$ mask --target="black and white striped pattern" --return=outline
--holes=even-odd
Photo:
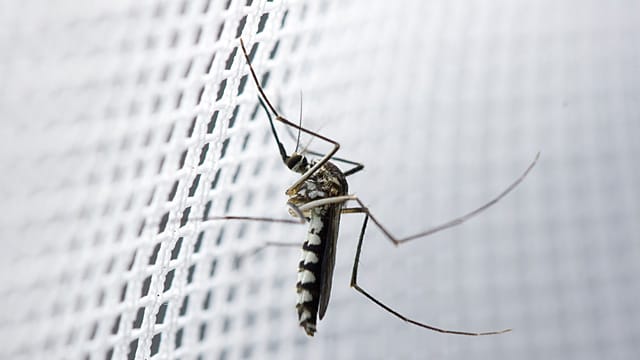
[[[299,323],[310,337],[314,335],[318,318],[322,319],[326,310],[330,296],[335,257],[335,243],[337,239],[342,203],[336,203],[316,207],[305,211],[304,215],[309,224],[306,240],[303,245],[301,257],[298,267],[298,276],[296,285],[297,297],[297,308]],[[346,194],[348,186],[340,169],[328,162],[296,189],[294,194],[290,195],[289,203],[300,206],[314,200],[333,197]],[[298,171],[304,172],[314,165],[313,161]]]
[[[301,259],[298,266],[298,277],[296,287],[298,297],[296,306],[298,313],[299,322],[309,336],[313,336],[316,330],[316,325],[321,285],[321,269],[322,259],[326,242],[323,242],[323,229],[326,229],[326,207],[319,207],[312,210],[309,219],[309,228],[306,239],[303,245]]]

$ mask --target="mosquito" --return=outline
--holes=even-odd
[[[358,284],[358,269],[364,236],[370,219],[395,246],[424,237],[461,224],[492,206],[509,193],[522,182],[538,161],[540,153],[536,154],[535,158],[521,175],[496,197],[469,213],[408,237],[399,238],[391,234],[373,214],[359,197],[348,192],[347,177],[357,173],[365,167],[362,163],[334,157],[341,145],[336,141],[288,120],[277,111],[266,95],[253,67],[244,43],[240,38],[240,46],[259,94],[259,101],[266,114],[282,160],[289,169],[301,175],[287,190],[289,213],[297,220],[260,217],[238,216],[223,216],[209,219],[214,220],[248,220],[287,223],[308,223],[308,231],[302,247],[302,254],[298,267],[298,273],[296,286],[297,300],[296,306],[299,324],[310,337],[316,333],[316,322],[325,316],[330,298],[335,260],[336,248],[341,216],[347,214],[364,214],[351,274],[350,286],[381,308],[402,320],[422,328],[441,333],[472,336],[493,335],[509,332],[511,328],[497,331],[474,332],[445,329],[414,320],[393,309],[369,293]],[[274,121],[280,122],[298,131],[298,144],[300,131],[332,145],[332,149],[325,155],[305,149],[288,154],[276,131]],[[343,171],[333,162],[345,163],[349,168]],[[310,161],[306,155],[318,156]]]

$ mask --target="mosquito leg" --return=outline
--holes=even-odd
[[[433,326],[413,320],[398,312],[374,297],[357,284],[357,278],[362,245],[366,228],[370,215],[368,211],[365,207],[360,208],[347,208],[343,209],[342,213],[364,213],[365,215],[358,241],[352,272],[350,286],[374,303],[393,315],[404,321],[423,328],[442,333],[461,335],[474,336],[493,335],[505,333],[511,331],[511,329],[507,329],[499,331],[479,332],[469,332],[465,331],[449,330]]]
[[[275,242],[267,241],[264,246],[283,247],[297,247],[297,248],[302,246],[302,243],[294,242]]]
[[[273,121],[271,117],[271,113],[275,116],[275,120],[310,135],[318,138],[333,145],[332,149],[313,166],[309,169],[285,191],[288,194],[294,193],[296,188],[297,188],[303,183],[328,161],[340,148],[340,144],[333,140],[296,124],[288,120],[279,114],[275,108],[268,99],[263,89],[251,64],[249,56],[243,41],[241,38],[240,43],[243,54],[250,70],[251,75],[257,88],[261,98],[266,106],[271,112],[267,111],[269,120],[272,124],[272,130],[275,136],[275,129],[273,126]],[[281,150],[281,155],[286,163],[286,153],[283,153],[283,147],[281,143],[277,144]]]
[[[308,170],[293,184],[286,190],[287,194],[291,193],[303,183],[320,168],[333,157],[334,154],[338,151],[340,147],[339,143],[333,140],[312,131],[306,129],[295,124],[280,116],[275,119],[288,125],[296,128],[308,134],[330,143],[333,145],[333,148],[313,166]]]
[[[331,159],[332,161],[344,163],[355,166],[352,168],[347,170],[343,173],[345,177],[347,177],[356,173],[364,169],[364,165],[360,163],[353,161],[341,158],[336,157],[332,157]],[[324,154],[316,152],[311,150],[307,150],[306,153],[317,156],[324,156]]]
[[[239,216],[215,216],[213,217],[209,217],[204,220],[206,221],[229,220],[244,220],[249,221],[272,222],[279,223],[296,224],[304,224],[305,221],[304,218],[300,219],[282,219],[266,217]]]
[[[302,212],[303,212],[314,208],[320,206],[339,203],[343,203],[347,201],[353,200],[357,200],[357,197],[354,195],[341,195],[339,196],[331,197],[327,198],[323,198],[316,200],[311,201],[302,205],[297,209]]]
[[[240,220],[249,221],[272,222],[276,223],[297,224],[302,224],[306,221],[303,217],[296,219],[283,219],[264,217],[238,216],[219,216],[217,217],[209,217],[205,220],[217,221],[215,220]],[[299,247],[302,245],[298,243],[280,242],[266,242],[258,246],[249,253],[254,255],[263,250],[267,247],[271,246],[282,247]],[[296,210],[297,213],[300,213],[299,210]]]
[[[366,212],[374,223],[395,246],[418,238],[425,237],[449,228],[457,226],[463,223],[487,209],[495,204],[513,190],[518,185],[521,183],[535,165],[539,157],[540,153],[538,153],[533,161],[522,174],[510,185],[497,196],[488,202],[474,210],[466,214],[416,234],[402,238],[398,238],[391,234],[373,214],[371,213],[360,199],[354,196],[349,200],[354,200],[360,205],[362,209],[366,209]],[[344,209],[343,212],[348,213],[348,209]]]
[[[243,220],[250,221],[273,222],[279,223],[298,224],[305,224],[306,220],[303,214],[304,209],[290,202],[287,203],[287,204],[295,214],[296,219],[283,219],[267,217],[240,216],[221,216],[209,217],[204,220]]]
[[[344,163],[355,166],[342,174],[346,177],[353,174],[358,172],[364,168],[364,164],[334,156],[330,159],[333,160],[331,161]],[[304,153],[316,156],[323,157],[325,156],[325,154],[315,151],[307,149],[310,146],[311,140],[303,149],[302,153]],[[290,129],[290,126],[285,128],[291,138],[296,141],[296,153],[298,150],[298,146],[300,139],[300,130],[296,136]],[[264,104],[262,104],[263,107],[268,114],[268,110]],[[300,116],[299,126],[301,126],[301,122],[302,118]],[[300,115],[302,110],[302,106],[300,109]]]
[[[342,158],[336,157],[335,156],[331,158],[331,161],[344,163],[355,166],[352,168],[346,171],[342,174],[346,177],[356,173],[360,171],[364,168],[364,164]],[[316,151],[310,150],[305,147],[305,150],[301,151],[304,153],[316,156],[323,157],[326,155]],[[296,135],[291,132],[289,127],[286,127],[287,131],[289,135],[293,139],[298,143],[299,142],[299,138],[296,139]],[[263,108],[268,112],[265,105],[263,103]]]
[[[284,219],[265,217],[239,216],[228,216],[210,217],[205,220],[237,220],[252,221],[269,222],[293,224],[304,224],[306,221],[301,210],[295,205],[290,203],[288,204],[291,208],[296,214],[297,219]],[[286,242],[266,242],[254,250],[253,249],[252,254],[256,254],[261,251],[267,247],[271,246],[280,247],[300,247],[302,243]]]
[[[268,247],[277,247],[300,248],[302,247],[302,243],[287,242],[266,242],[251,251],[251,255],[255,255],[262,251]]]

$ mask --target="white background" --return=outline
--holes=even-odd
[[[406,1],[400,6],[385,1],[208,1],[121,1],[102,5],[35,1],[2,5],[0,121],[0,239],[4,245],[0,261],[0,358],[171,358],[510,359],[631,359],[638,352],[640,283],[639,137],[640,133],[640,3],[633,1]],[[283,190],[296,179],[281,163],[263,112],[255,112],[257,97],[253,83],[237,90],[248,69],[237,51],[239,32],[249,45],[261,44],[253,63],[259,73],[270,71],[267,94],[290,119],[297,120],[302,91],[303,124],[341,142],[340,156],[365,163],[366,170],[350,178],[350,191],[360,196],[395,235],[408,235],[462,214],[498,194],[541,152],[539,164],[520,187],[488,212],[458,228],[394,248],[375,228],[368,229],[360,273],[362,286],[399,311],[419,321],[450,329],[478,331],[514,328],[511,334],[474,338],[432,333],[397,320],[348,287],[360,217],[343,218],[331,304],[315,338],[307,338],[295,322],[295,286],[298,249],[270,249],[251,255],[264,241],[303,241],[304,226],[200,221],[209,201],[209,216],[227,214],[287,217]],[[281,127],[280,134],[290,152],[295,144]],[[180,226],[181,213],[190,206],[190,219]],[[259,24],[262,13],[269,13],[263,28]],[[316,139],[311,148],[327,149]],[[168,225],[157,229],[168,212]]]

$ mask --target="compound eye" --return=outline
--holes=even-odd
[[[294,153],[287,159],[286,164],[288,168],[294,171],[299,172],[304,172],[307,166],[307,159],[303,156],[299,154]]]
[[[286,161],[286,165],[289,169],[293,169],[298,163],[300,160],[302,156],[298,154],[292,154]]]

